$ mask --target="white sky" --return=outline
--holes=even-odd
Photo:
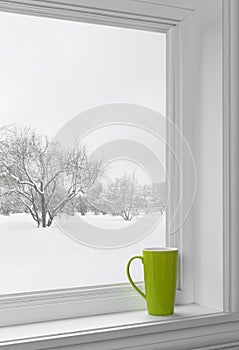
[[[165,39],[164,34],[155,33],[59,20],[4,13],[0,13],[0,46],[1,50],[0,61],[0,115],[3,123],[13,121],[20,123],[28,123],[42,131],[52,134],[68,120],[86,109],[99,105],[117,102],[124,102],[140,104],[158,111],[164,114],[165,72],[164,66],[165,62]]]
[[[151,108],[165,115],[165,35],[157,33],[118,28],[51,19],[4,13],[0,13],[0,77],[0,114],[1,124],[9,124],[28,125],[43,133],[53,137],[62,126],[73,117],[90,108],[100,105],[120,102],[138,104]],[[104,139],[109,131],[102,129],[100,139]],[[91,139],[92,145],[95,140]]]
[[[122,176],[126,173],[129,175],[135,175],[135,178],[138,183],[147,184],[147,185],[151,184],[151,181],[150,176],[147,171],[142,165],[132,161],[133,160],[126,160],[116,159],[108,164],[108,169],[107,167],[106,175],[108,179],[114,179],[118,178]]]

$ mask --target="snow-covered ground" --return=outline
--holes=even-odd
[[[95,215],[91,213],[87,213],[86,215],[82,216],[81,217],[81,219],[90,224],[96,227],[107,229],[116,229],[123,228],[129,226],[133,224],[139,219],[143,216],[139,216],[135,217],[130,221],[128,221],[124,220],[121,216],[113,216],[109,214],[103,215]],[[80,215],[78,212],[77,215]]]
[[[108,250],[90,248],[80,244],[71,239],[66,235],[54,224],[49,229],[37,228],[29,215],[25,214],[13,214],[7,217],[0,215],[0,274],[1,278],[0,289],[0,294],[49,289],[75,287],[90,285],[127,282],[125,271],[125,267],[128,260],[131,256],[140,254],[143,248],[149,246],[161,246],[165,244],[165,222],[164,218],[153,232],[139,242],[123,248]],[[104,216],[98,216],[93,219],[95,224],[108,226],[112,225],[112,217]],[[143,276],[142,265],[136,263],[133,267],[133,275],[136,280],[142,280]],[[121,218],[115,217],[113,221],[118,225]],[[88,221],[93,220],[88,215],[86,217]],[[126,225],[122,219],[122,225]]]

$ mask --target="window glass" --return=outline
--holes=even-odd
[[[0,294],[19,292],[126,282],[125,264],[132,255],[140,254],[144,247],[165,245],[165,212],[167,205],[167,178],[165,170],[165,49],[165,38],[164,34],[13,14],[0,13],[1,48],[0,65],[0,114],[1,118],[0,143],[0,268],[1,281]],[[136,280],[143,280],[141,268],[135,268],[133,274]]]

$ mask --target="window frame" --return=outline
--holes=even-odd
[[[79,0],[70,2],[66,0],[55,1],[21,0],[13,1],[0,1],[0,11],[5,11],[24,14],[49,17],[132,28],[169,32],[171,50],[176,47],[178,55],[170,54],[176,58],[172,64],[174,73],[170,79],[171,85],[176,84],[170,98],[173,105],[173,112],[170,117],[180,126],[182,115],[182,98],[179,88],[183,85],[180,67],[180,54],[183,50],[180,23],[187,21],[189,16],[193,14],[193,8],[183,8],[184,1],[176,2],[177,6],[167,6],[164,1],[156,3],[151,1],[133,1],[127,0],[116,4],[110,1]],[[237,155],[238,134],[236,126],[238,125],[237,114],[239,110],[237,101],[238,85],[236,78],[232,73],[231,66],[232,64],[238,73],[238,65],[235,58],[238,48],[236,42],[237,24],[238,20],[236,0],[223,0],[224,13],[223,40],[223,157],[224,230],[224,310],[229,314],[223,314],[216,317],[207,317],[208,325],[224,325],[234,322],[234,326],[239,323],[239,318],[236,313],[239,312],[239,298],[237,288],[239,284],[239,278],[236,267],[239,260],[237,229],[239,227],[237,215],[238,203],[238,171],[234,165],[238,164]],[[69,304],[78,316],[82,305],[92,304],[95,299],[108,301],[110,305],[119,305],[126,301],[126,310],[119,307],[118,311],[127,311],[127,305],[132,305],[133,299],[136,310],[142,307],[142,302],[129,287],[122,286],[101,286],[90,289],[59,290],[51,292],[25,293],[18,295],[7,296],[0,299],[0,314],[4,320],[4,324],[22,323],[47,320],[52,318],[51,314],[57,312],[56,318],[69,317]],[[184,292],[188,286],[190,293],[181,293],[181,302],[192,301],[193,290],[192,285],[182,282]],[[175,325],[168,329],[178,329],[189,325],[188,321],[180,321],[180,326]],[[195,327],[201,327],[204,321],[199,317],[194,323]],[[149,327],[144,326],[147,334],[153,330]],[[89,304],[84,297],[84,293],[88,295]],[[126,336],[133,336],[132,330]],[[33,311],[37,313],[37,317],[33,315]],[[104,313],[107,311],[104,304]],[[182,271],[185,277],[186,272]],[[172,244],[180,244],[176,242]]]
[[[3,4],[0,1],[0,10],[30,15],[43,16],[102,24],[147,30],[166,33],[168,50],[167,55],[167,92],[169,97],[167,101],[170,116],[170,120],[180,127],[178,122],[181,117],[180,111],[181,97],[178,95],[176,99],[174,86],[177,86],[176,95],[182,83],[179,66],[179,53],[181,50],[179,38],[180,34],[180,30],[177,24],[184,20],[185,17],[192,13],[191,9],[172,8],[164,5],[157,5],[160,16],[154,16],[152,21],[152,12],[155,6],[147,7],[149,14],[142,16],[142,11],[144,12],[146,7],[141,8],[141,2],[137,10],[141,12],[139,17],[132,14],[126,14],[119,12],[116,19],[114,10],[105,8],[100,11],[92,8],[83,6],[84,0],[78,1],[76,5],[72,5],[68,0],[55,3],[46,1],[44,7],[42,1],[36,1],[34,5],[31,0],[13,2],[8,1]],[[1,318],[5,322],[1,325],[6,325],[16,323],[34,322],[69,317],[73,317],[114,312],[119,312],[133,310],[137,310],[145,308],[145,302],[129,285],[124,283],[124,284],[90,287],[62,289],[7,295],[0,298],[0,312]],[[186,292],[185,294],[185,289],[189,290],[191,286],[184,286],[183,290],[181,286],[177,291],[176,304],[183,304],[192,302],[192,293]],[[177,240],[168,240],[168,245],[181,248],[179,243],[182,239],[182,233],[180,229]],[[167,171],[171,174],[174,174],[172,181],[175,181],[176,171],[172,168],[168,167]],[[177,199],[174,194],[172,201],[176,207]],[[179,273],[181,279],[184,274],[181,267]],[[73,308],[65,307],[68,303],[74,304]],[[168,135],[172,140],[175,135]],[[32,307],[36,311],[32,314]],[[21,309],[24,308],[24,316]],[[174,145],[169,144],[173,149]],[[107,6],[111,6],[109,1]],[[82,3],[82,7],[78,4]],[[179,148],[178,144],[175,148]],[[96,11],[101,12],[96,14]],[[87,12],[87,19],[85,12]]]

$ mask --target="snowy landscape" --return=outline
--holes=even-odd
[[[165,174],[165,144],[151,132],[140,126],[141,116],[137,123],[133,122],[129,125],[129,118],[138,119],[138,112],[133,110],[137,105],[144,106],[165,116],[165,34],[145,32],[142,46],[142,33],[124,29],[42,18],[3,13],[1,17],[0,28],[7,34],[1,38],[2,55],[0,68],[1,72],[0,90],[2,98],[0,108],[1,121],[0,130],[0,271],[1,279],[0,294],[28,291],[127,282],[124,265],[133,254],[138,255],[144,246],[165,245],[165,219],[167,204],[167,182]],[[100,241],[102,236],[111,241],[110,249],[104,249],[105,245],[94,247],[93,231]],[[61,130],[64,139],[68,134],[72,144],[67,148],[55,138]],[[105,123],[105,106],[117,105],[109,115],[109,120]],[[99,106],[94,117],[84,118],[84,113]],[[165,131],[164,120],[156,129],[163,138]],[[77,126],[71,127],[66,134],[65,127],[77,117]],[[142,268],[135,270],[135,280],[142,280]],[[71,230],[81,234],[80,239],[73,239]],[[119,244],[121,235],[124,240],[123,245],[113,243],[117,237]],[[86,238],[92,235],[92,244],[87,245]],[[148,117],[144,110],[142,119],[147,122]],[[130,104],[129,112],[120,109]],[[117,116],[119,123],[113,123]]]
[[[164,245],[165,235],[165,212],[167,204],[167,191],[165,183],[149,183],[147,176],[137,175],[137,168],[134,164],[123,171],[122,163],[112,171],[112,165],[109,172],[102,159],[92,159],[85,148],[77,142],[71,150],[65,150],[58,144],[50,142],[46,135],[40,135],[30,128],[20,128],[14,127],[3,127],[0,132],[0,244],[1,248],[0,261],[0,270],[2,285],[0,293],[44,289],[59,288],[85,285],[126,282],[125,271],[125,263],[133,253],[137,254],[144,245],[159,244]],[[105,252],[84,245],[94,228],[98,230],[95,237],[100,241],[101,230],[106,230],[106,244],[110,240],[114,248],[116,232],[120,241],[122,236],[127,244],[126,230],[132,227],[135,231],[132,246]],[[71,230],[82,234],[83,243],[80,238],[78,244],[71,239]],[[105,274],[98,274],[96,259],[100,259],[100,268]],[[63,232],[60,222],[66,223],[68,232]],[[138,232],[137,223],[141,221],[140,227],[144,237]],[[90,257],[90,263],[84,266],[86,256]],[[142,271],[138,271],[137,280],[142,279]],[[155,225],[155,219],[158,224],[152,232]]]
[[[83,221],[87,222],[87,223],[96,227],[107,229],[117,229],[127,227],[135,223],[138,219],[142,217],[142,215],[137,216],[139,217],[134,217],[131,221],[123,220],[121,216],[113,216],[109,214],[101,215],[94,215],[94,213],[87,213],[87,214],[83,216],[79,213],[76,213],[76,215],[79,215]]]
[[[121,218],[125,221],[131,221],[136,218],[157,211],[163,214],[167,205],[167,190],[166,183],[143,183],[138,180],[136,167],[132,170],[127,169],[123,171],[119,168],[116,176],[112,178],[112,164],[109,172],[104,158],[93,158],[88,152],[86,147],[78,141],[69,149],[56,142],[50,141],[47,135],[38,134],[35,130],[29,127],[19,128],[15,126],[3,126],[0,130],[0,214],[7,215],[14,213],[27,213],[37,226],[45,228],[50,227],[57,216],[64,214],[74,216],[78,211],[82,216],[92,212],[95,216],[102,215],[108,215],[105,220],[109,222],[109,215]],[[112,220],[120,225],[121,220]],[[90,218],[95,217],[91,214]]]
[[[155,242],[162,246],[165,244],[165,218],[163,217],[157,228],[149,235],[140,241],[123,249],[105,250],[92,248],[79,244],[67,237],[54,223],[49,229],[37,228],[29,218],[29,214],[12,214],[8,216],[0,215],[0,248],[1,252],[0,257],[0,265],[1,285],[0,294],[16,293],[21,292],[86,286],[96,284],[126,283],[125,264],[132,255],[136,255],[140,253],[143,247],[155,245]],[[133,273],[135,280],[143,280],[143,272],[141,268],[136,268]],[[125,224],[126,222],[122,220],[121,223]],[[100,221],[104,220],[102,215]]]

